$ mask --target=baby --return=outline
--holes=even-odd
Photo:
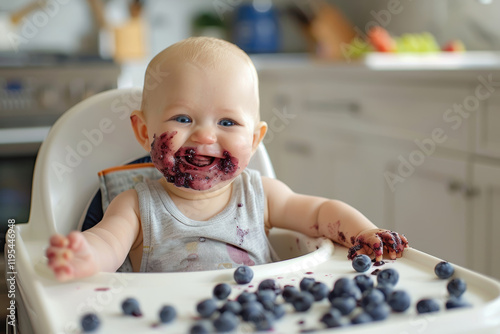
[[[49,266],[59,280],[63,281],[92,275],[100,271],[115,272],[128,256],[135,272],[155,272],[206,270],[267,263],[276,260],[266,235],[270,228],[276,227],[294,230],[313,237],[326,237],[349,248],[349,259],[358,254],[368,254],[381,262],[385,250],[391,259],[401,257],[408,243],[404,235],[378,228],[357,210],[340,201],[294,193],[291,189],[278,180],[260,176],[258,172],[246,168],[253,154],[266,133],[267,125],[259,118],[259,98],[257,73],[248,55],[231,43],[213,38],[197,37],[187,39],[173,45],[158,54],[150,63],[146,72],[141,109],[133,112],[130,119],[137,141],[150,155],[155,166],[165,176],[159,180],[139,183],[135,188],[119,194],[108,207],[102,220],[94,227],[83,232],[72,231],[68,236],[54,235],[46,252]],[[155,70],[164,73],[158,85],[149,85]]]

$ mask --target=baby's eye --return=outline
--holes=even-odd
[[[183,115],[178,115],[180,116],[176,116],[172,119],[180,123],[191,123],[191,119],[187,116]]]
[[[222,126],[227,127],[233,126],[237,124],[235,121],[228,119],[222,119],[218,124]]]

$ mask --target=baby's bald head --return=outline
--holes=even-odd
[[[146,71],[141,110],[146,114],[154,107],[155,95],[164,93],[158,87],[164,86],[158,81],[169,80],[168,73],[175,70],[181,64],[190,64],[212,70],[220,70],[227,69],[229,64],[233,64],[250,76],[253,88],[251,93],[255,106],[251,108],[255,113],[255,119],[259,122],[259,106],[258,79],[256,70],[249,56],[243,51],[235,45],[226,41],[214,38],[206,37],[192,37],[174,44],[163,50],[151,60]],[[158,75],[157,71],[161,71],[164,75]],[[159,83],[155,85],[149,84],[155,81]],[[176,83],[169,82],[168,84],[175,85]],[[239,75],[238,72],[233,75]]]

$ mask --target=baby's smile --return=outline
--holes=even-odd
[[[238,163],[238,159],[234,157],[227,151],[218,154],[215,152],[201,151],[197,152],[197,148],[191,147],[182,147],[174,153],[171,144],[172,138],[177,134],[176,130],[171,132],[165,132],[158,136],[155,135],[150,152],[152,160],[156,167],[165,177],[168,182],[180,187],[190,188],[196,190],[208,190],[220,182],[231,179],[239,168]]]

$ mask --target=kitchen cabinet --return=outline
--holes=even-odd
[[[479,162],[473,164],[473,181],[474,187],[472,224],[470,232],[473,238],[473,242],[470,246],[471,260],[474,269],[492,277],[500,278],[500,262],[496,248],[499,244],[500,236],[500,163],[487,163]]]
[[[500,266],[491,254],[495,238],[500,238],[500,168],[487,167],[477,163],[477,156],[495,162],[500,156],[499,117],[500,93],[479,101],[472,111],[463,111],[462,106],[472,101],[478,85],[477,78],[485,73],[452,71],[447,72],[379,71],[339,68],[335,66],[310,65],[302,67],[282,69],[265,69],[260,71],[261,93],[261,112],[263,120],[274,123],[274,130],[270,127],[272,138],[265,143],[274,165],[277,177],[298,192],[343,200],[359,210],[380,227],[397,230],[408,237],[412,246],[454,263],[500,278]],[[279,129],[276,124],[280,110],[286,110],[288,117]]]

